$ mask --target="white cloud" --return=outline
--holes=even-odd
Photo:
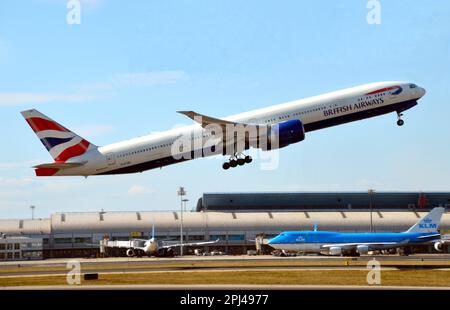
[[[105,81],[75,85],[71,87],[76,89],[71,93],[57,92],[0,92],[0,106],[9,106],[26,105],[48,103],[69,103],[90,101],[98,97],[99,93],[110,91],[121,88],[140,87],[148,87],[174,83],[180,80],[188,78],[188,75],[182,71],[156,71],[150,72],[125,73],[115,74]]]
[[[21,187],[30,185],[34,183],[35,183],[34,179],[30,177],[18,178],[6,178],[0,177],[0,186],[4,186]]]
[[[153,191],[150,189],[140,185],[132,185],[128,191],[128,194],[132,195],[136,195],[152,193]]]
[[[16,162],[4,163],[0,163],[0,170],[12,170],[24,168],[30,168],[38,164],[43,162],[43,160],[35,159],[36,160],[31,160],[23,162]],[[1,180],[1,176],[0,178]]]
[[[59,103],[68,103],[88,101],[94,98],[92,95],[76,93],[68,94],[70,93],[35,93],[20,92],[16,93],[0,93],[0,106],[9,106],[29,104],[46,103],[56,102]]]
[[[97,137],[114,131],[114,127],[110,125],[86,125],[81,127],[75,128],[73,130],[74,132],[83,137]]]

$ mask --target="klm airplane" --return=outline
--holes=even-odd
[[[423,218],[405,232],[393,233],[344,233],[321,231],[290,231],[284,232],[269,240],[268,244],[274,248],[286,252],[294,252],[319,253],[329,255],[350,255],[357,256],[361,254],[366,254],[370,251],[377,250],[400,249],[413,245],[426,244],[434,243],[434,248],[438,251],[442,251],[443,247],[443,243],[438,228],[442,215],[446,210],[442,207],[438,207],[433,209]],[[405,250],[403,254],[409,254]]]

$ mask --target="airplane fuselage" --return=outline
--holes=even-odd
[[[416,105],[418,100],[425,94],[425,90],[413,84],[404,82],[378,82],[364,85],[264,108],[227,117],[222,120],[248,124],[271,125],[292,120],[300,120],[304,128],[304,133],[333,126],[376,116],[392,112],[400,113]],[[181,136],[189,136],[194,147],[193,151],[200,151],[201,157],[205,157],[210,155],[201,151],[203,147],[202,143],[209,134],[199,123],[117,143],[90,149],[82,155],[70,158],[65,163],[83,163],[83,165],[58,171],[52,170],[50,175],[60,176],[65,175],[79,175],[83,176],[134,173],[165,166],[187,160],[174,158],[173,153],[173,147],[176,140]],[[42,175],[46,175],[49,170],[44,170]]]
[[[268,241],[269,245],[276,249],[292,252],[322,252],[326,246],[330,247],[333,246],[338,247],[341,245],[373,244],[373,249],[384,249],[395,248],[401,246],[428,243],[440,240],[440,235],[436,233],[411,233],[407,232],[393,233],[345,233],[321,231],[293,231],[289,232],[284,232]]]

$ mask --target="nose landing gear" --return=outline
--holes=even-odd
[[[238,155],[235,155],[231,157],[229,161],[224,163],[222,166],[224,170],[228,170],[230,168],[234,168],[238,166],[242,166],[244,165],[252,162],[252,157],[247,155],[248,156],[243,157]]]
[[[397,113],[398,118],[397,123],[398,126],[402,126],[404,125],[404,121],[400,118],[404,115],[402,113],[398,112]]]

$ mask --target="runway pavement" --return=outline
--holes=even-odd
[[[131,263],[135,264],[153,262],[151,263],[181,262],[185,263],[202,261],[203,262],[218,262],[241,261],[294,261],[315,262],[319,261],[336,262],[351,260],[366,261],[374,258],[380,261],[398,260],[401,261],[443,261],[450,262],[450,253],[448,254],[418,254],[406,256],[392,255],[365,255],[358,257],[324,256],[318,255],[295,256],[289,257],[280,257],[268,255],[253,256],[245,255],[232,255],[210,256],[195,256],[191,255],[171,257],[119,257],[97,258],[62,258],[31,261],[10,261],[0,262],[0,269],[9,266],[40,266],[63,265],[70,261],[75,260],[87,265],[91,264],[120,263]]]
[[[366,265],[369,260],[375,259],[380,262],[382,269],[441,269],[450,270],[450,254],[438,254],[428,255],[398,256],[394,255],[386,256],[363,256],[355,258],[347,257],[313,256],[279,257],[267,256],[187,256],[171,258],[115,258],[93,259],[76,259],[81,265],[81,272],[86,273],[100,273],[104,274],[131,273],[168,272],[206,271],[237,271],[262,270],[367,270]],[[42,261],[12,262],[0,263],[0,277],[38,276],[53,275],[66,275],[68,270],[66,267],[68,262],[75,259],[49,259]]]

